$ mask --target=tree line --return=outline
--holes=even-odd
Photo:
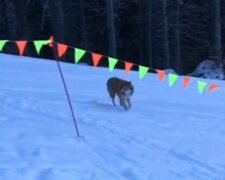
[[[215,61],[223,63],[224,56],[225,28],[225,1],[217,0],[116,0],[44,0],[26,0],[22,1],[14,0],[0,0],[0,39],[23,40],[48,39],[52,34],[57,42],[65,43],[71,46],[81,48],[108,56],[115,57],[122,60],[126,60],[134,63],[159,69],[172,68],[178,73],[185,74],[190,72],[203,60],[209,58]],[[46,47],[42,52],[41,57],[54,58],[54,53]],[[5,50],[6,52],[16,54],[15,45],[9,44]],[[25,52],[31,56],[36,56],[34,48],[31,44]],[[64,61],[73,62],[73,50],[64,58]],[[102,66],[108,65],[103,62]],[[89,58],[87,56],[87,63]]]

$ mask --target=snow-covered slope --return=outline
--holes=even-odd
[[[67,101],[58,71],[56,62],[39,59],[6,55],[0,55],[0,176],[1,180],[13,180],[17,179],[30,180],[166,180],[225,180],[225,104],[224,100],[225,94],[225,86],[222,81],[218,81],[222,88],[212,93],[199,94],[195,78],[188,89],[183,90],[181,80],[172,88],[168,87],[168,82],[161,83],[155,74],[148,74],[145,79],[139,80],[137,72],[133,72],[127,77],[124,70],[117,70],[110,74],[107,68],[99,68],[95,69],[89,66],[61,63],[72,101],[81,137],[77,137]],[[125,111],[118,106],[114,108],[106,91],[106,80],[113,75],[132,81],[135,87],[135,92],[132,100],[133,106],[131,110]]]

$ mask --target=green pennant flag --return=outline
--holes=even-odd
[[[87,51],[77,48],[75,48],[75,63],[78,63],[84,55],[86,52]]]
[[[49,41],[47,40],[43,40],[39,41],[34,41],[35,48],[38,54],[39,55],[40,55],[40,51],[43,45],[48,45],[49,43]]]
[[[170,72],[169,77],[169,86],[171,87],[175,84],[178,79],[179,76],[175,74],[171,74]]]
[[[109,67],[109,71],[111,72],[114,70],[116,63],[117,65],[118,59],[113,58],[109,57],[108,57]]]
[[[200,93],[201,95],[205,89],[207,85],[207,83],[202,81],[198,81],[198,89]]]
[[[2,52],[4,45],[5,47],[6,42],[8,42],[8,40],[0,40],[0,52]]]
[[[139,78],[142,79],[145,77],[148,72],[149,68],[144,66],[139,65]]]

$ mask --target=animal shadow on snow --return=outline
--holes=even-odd
[[[106,111],[111,110],[109,111],[123,112],[124,110],[118,105],[115,106],[111,104],[102,102],[94,101],[95,100],[91,101],[90,102],[90,103],[97,107],[99,108],[97,109],[108,110]]]
[[[88,108],[95,109],[95,108],[103,111],[107,111],[118,112],[124,112],[124,109],[123,109],[118,105],[115,106],[109,103],[99,102],[95,100],[90,100],[92,101],[80,101],[78,102],[86,105],[87,105]]]

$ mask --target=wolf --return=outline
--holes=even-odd
[[[131,81],[127,81],[116,77],[112,77],[108,79],[107,84],[107,89],[109,94],[112,99],[112,102],[114,106],[116,105],[115,102],[115,96],[117,95],[119,99],[120,105],[122,107],[126,110],[129,110],[127,109],[131,108],[131,96],[133,95],[134,91],[134,87]]]

